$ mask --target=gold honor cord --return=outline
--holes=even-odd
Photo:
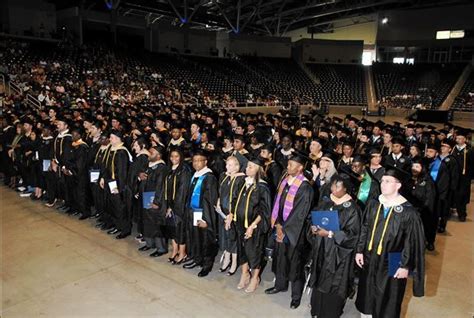
[[[247,228],[248,228],[248,214],[249,204],[252,193],[256,188],[256,187],[257,186],[253,185],[248,194],[245,207],[244,214],[244,227]],[[238,221],[237,220],[237,210],[243,191],[246,187],[246,186],[244,183],[240,192],[235,206],[234,217],[234,222]]]
[[[177,177],[176,172],[173,177],[173,189],[172,198],[173,202],[175,200],[176,192],[176,187]],[[165,201],[168,201],[168,179],[165,183]]]
[[[383,231],[377,249],[377,254],[381,256],[383,245],[383,241],[388,225],[390,219],[392,214],[393,208],[394,207],[391,207],[388,214],[386,221],[385,220]],[[382,205],[380,202],[377,212],[376,217],[372,231],[371,238],[369,243],[368,250],[371,251],[373,247],[373,243],[376,230],[379,218]]]

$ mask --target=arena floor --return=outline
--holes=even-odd
[[[95,228],[92,220],[80,221],[73,217],[62,214],[39,203],[20,197],[14,192],[2,186],[0,190],[1,204],[2,261],[1,278],[2,317],[159,317],[215,317],[219,316],[240,317],[309,317],[308,295],[296,311],[289,308],[290,299],[289,292],[271,296],[263,294],[264,289],[272,286],[272,275],[267,267],[261,286],[255,293],[250,295],[236,289],[239,276],[228,277],[218,272],[217,265],[207,278],[197,278],[197,270],[187,270],[170,265],[165,257],[153,259],[137,250],[137,243],[132,236],[120,242]],[[474,204],[471,200],[466,224],[451,220],[446,234],[438,237],[436,244],[436,252],[426,254],[427,271],[426,298],[412,298],[410,287],[404,305],[404,317],[448,317],[452,318],[473,317],[473,260],[474,224],[472,220]],[[345,308],[344,317],[360,317],[353,304],[350,300]]]

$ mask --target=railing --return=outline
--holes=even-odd
[[[26,95],[24,94],[22,89],[15,83],[9,80],[8,85],[9,90],[8,94],[9,96],[12,92],[12,91],[16,94],[20,95],[24,95],[24,99],[26,104],[38,110],[40,110],[43,108],[41,104],[38,99],[34,96],[28,93]],[[3,80],[5,80],[4,77]]]

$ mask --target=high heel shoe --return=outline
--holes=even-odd
[[[230,269],[227,273],[227,276],[233,276],[237,271],[238,267],[237,266],[233,272],[230,271]]]
[[[219,270],[220,273],[221,271],[221,273],[226,271],[231,267],[232,263],[230,261],[229,264],[224,268],[221,267]]]
[[[187,255],[185,255],[181,260],[177,260],[175,259],[171,262],[173,266],[174,265],[179,265],[187,261],[188,259]]]
[[[172,263],[178,255],[179,254],[176,254],[172,257],[168,258],[168,262]]]
[[[255,292],[255,291],[258,287],[261,281],[259,277],[258,278],[257,277],[258,281],[256,285],[254,286],[256,287],[250,288],[250,286],[248,286],[245,290],[246,293],[251,293]]]
[[[241,290],[245,288],[250,282],[251,279],[251,275],[249,274],[247,279],[242,283],[242,281],[238,283],[237,289]]]

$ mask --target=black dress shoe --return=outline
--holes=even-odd
[[[81,215],[78,219],[80,220],[84,220],[89,218],[89,216],[87,215],[83,215],[85,214]]]
[[[121,240],[119,239],[123,239],[129,236],[131,234],[129,233],[120,233],[120,234],[116,236],[116,239]]]
[[[298,308],[301,302],[301,300],[292,300],[290,304],[290,308],[293,309],[294,309]]]
[[[265,294],[267,294],[271,295],[272,294],[276,294],[280,292],[285,292],[288,290],[280,290],[275,287],[270,287],[272,288],[269,288],[265,290]]]
[[[102,231],[108,231],[113,229],[115,228],[111,227],[108,225],[104,223],[100,228]]]
[[[204,277],[208,275],[210,271],[211,270],[203,268],[198,274],[198,277]]]
[[[71,214],[74,216],[78,216],[76,215],[82,214],[78,211],[71,211]]]
[[[462,216],[458,216],[459,221],[462,222],[466,222],[466,216],[464,215]]]
[[[93,219],[99,218],[101,214],[99,213],[95,213],[97,214],[92,215],[88,218]]]
[[[195,260],[191,257],[185,257],[187,258],[183,261],[184,265],[191,263],[195,262],[193,261]]]
[[[190,262],[192,263],[187,263],[183,265],[183,268],[187,269],[191,269],[196,267],[200,265],[199,264],[195,262]]]
[[[158,251],[156,251],[154,252],[148,256],[152,257],[159,257],[168,253],[169,252]]]
[[[437,230],[438,233],[445,233],[446,231],[445,227],[439,227]]]
[[[152,248],[146,245],[141,247],[137,250],[142,251],[147,251],[151,249]]]
[[[114,234],[118,233],[119,231],[118,229],[114,228],[110,229],[108,232],[107,230],[107,234],[113,235]]]
[[[426,249],[429,251],[434,251],[435,249],[435,248],[434,244],[430,243],[429,243],[426,245]]]

